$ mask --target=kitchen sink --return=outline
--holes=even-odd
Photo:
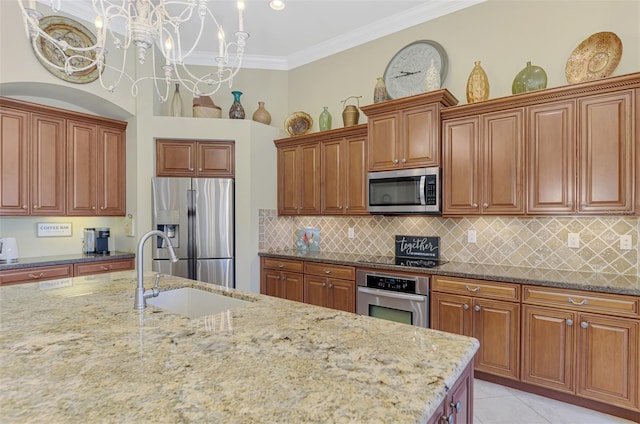
[[[251,303],[251,302],[192,288],[181,288],[173,290],[161,291],[158,297],[148,299],[147,304],[161,308],[171,312],[191,318],[197,318],[225,311],[229,309],[245,306]]]

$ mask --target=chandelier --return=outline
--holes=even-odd
[[[208,5],[209,0],[91,0],[95,15],[95,43],[84,43],[90,45],[73,45],[63,38],[52,36],[41,27],[40,23],[44,16],[36,7],[36,0],[29,0],[26,8],[22,0],[18,0],[33,49],[43,63],[70,76],[96,68],[101,87],[113,93],[124,78],[131,83],[131,94],[136,97],[141,81],[152,80],[161,102],[167,101],[171,83],[179,83],[196,97],[210,95],[218,91],[223,83],[230,84],[241,67],[246,41],[249,35],[244,29],[243,11],[245,6],[243,0],[237,1],[238,27],[234,39],[228,41],[225,32]],[[197,76],[185,65],[188,58],[201,54],[195,50],[201,41],[205,45],[214,47],[208,55],[213,67],[203,75]],[[135,48],[137,60],[143,65],[151,55],[152,74],[136,78],[132,77],[125,71],[129,48]],[[107,45],[112,45],[122,52],[121,66],[113,66],[108,58]],[[210,27],[217,33],[217,40],[208,40],[202,35]],[[44,55],[40,47],[44,41],[55,54]],[[52,11],[60,11],[60,0],[50,0]],[[109,70],[110,82],[103,80],[104,70]],[[187,28],[190,32],[188,38],[181,30]]]

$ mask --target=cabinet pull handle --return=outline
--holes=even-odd
[[[331,272],[332,271],[327,269],[325,270],[324,271],[325,274],[330,274]]]
[[[27,275],[32,279],[36,279],[41,278],[45,276],[45,273],[42,272],[38,275],[33,274],[31,273]]]
[[[393,162],[394,164],[398,164],[399,163],[398,159],[394,159]]]
[[[478,208],[478,204],[477,203],[473,203],[472,206],[474,208]]]
[[[102,270],[108,270],[112,269],[112,265],[107,265],[109,266],[102,266]]]
[[[476,292],[480,291],[480,288],[482,287],[479,286],[474,289],[471,289],[469,285],[465,285],[465,289],[470,292]]]
[[[279,265],[278,263],[278,268],[284,268],[284,264],[280,263]]]
[[[583,299],[581,302],[577,302],[575,301],[570,297],[567,298],[567,299],[569,303],[580,306],[585,305],[588,303],[587,299]]]
[[[481,310],[480,306],[479,305],[475,305],[477,306],[474,306],[474,310],[477,312]]]
[[[461,401],[456,401],[458,402],[451,402],[450,405],[451,408],[455,409],[456,413],[458,413],[461,411],[462,407]]]
[[[469,305],[467,304],[463,304],[463,308],[464,310],[468,310],[469,309]]]
[[[566,321],[566,325],[568,326],[572,326],[573,324],[573,320],[571,319],[567,319]]]
[[[580,326],[585,329],[589,326],[589,323],[587,322],[581,322]]]

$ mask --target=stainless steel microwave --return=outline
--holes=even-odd
[[[426,167],[428,168],[408,169],[404,170],[372,172],[368,173],[368,212],[373,213],[401,214],[408,213],[441,214],[441,172],[439,167]]]

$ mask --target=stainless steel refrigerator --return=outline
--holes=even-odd
[[[161,273],[179,276],[228,287],[235,288],[234,235],[234,179],[182,178],[152,178],[153,228],[163,231],[170,238],[179,262],[172,263],[162,237],[153,237],[153,270]]]

